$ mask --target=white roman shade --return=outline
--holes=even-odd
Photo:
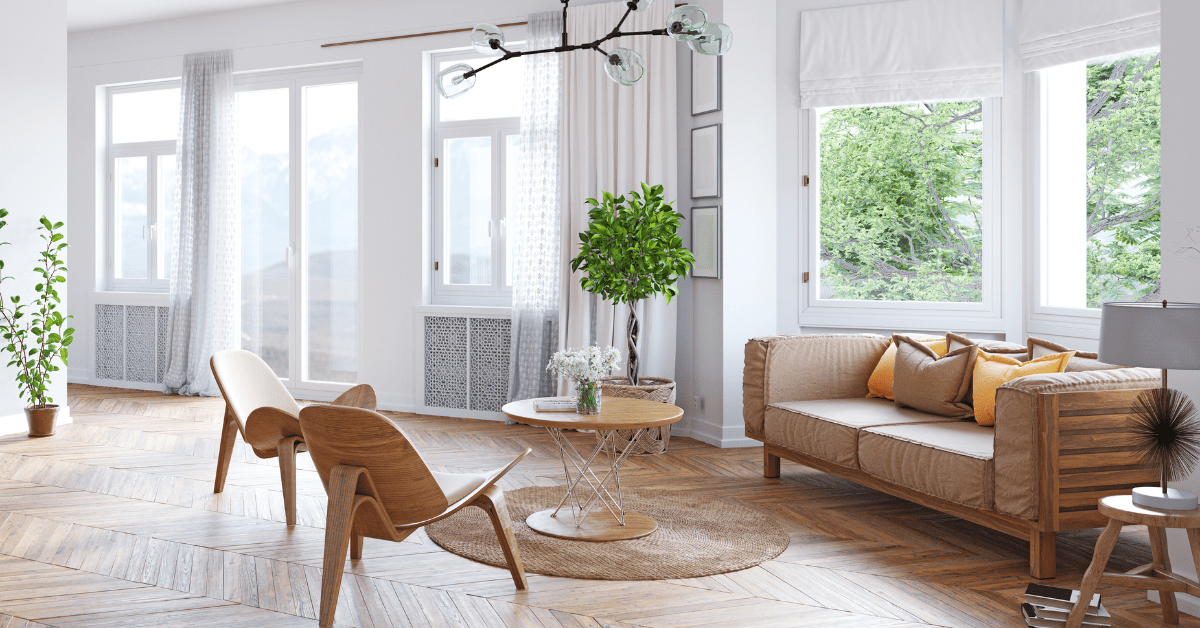
[[[1026,0],[1022,6],[1020,46],[1025,71],[1038,70],[1053,66],[1159,47],[1161,42],[1160,27],[1160,0]]]
[[[975,99],[1002,95],[1002,3],[995,0],[908,0],[904,1],[807,11],[801,12],[800,88],[802,108],[861,105],[932,100]]]

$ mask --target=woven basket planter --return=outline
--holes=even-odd
[[[662,378],[640,377],[638,386],[631,385],[628,376],[611,376],[600,379],[603,396],[644,399],[673,405],[676,398],[676,385],[673,380]],[[669,443],[671,424],[660,427],[650,428],[648,434],[639,440],[631,454],[656,454],[666,452]],[[615,430],[614,443],[618,452],[624,452],[636,430]],[[597,433],[598,440],[601,434]]]

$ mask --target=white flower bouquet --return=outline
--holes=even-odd
[[[577,411],[582,414],[595,414],[599,412],[601,395],[599,380],[610,373],[620,363],[620,353],[616,348],[611,346],[606,349],[595,346],[587,348],[573,349],[555,352],[546,369],[571,380],[575,385],[577,392]]]

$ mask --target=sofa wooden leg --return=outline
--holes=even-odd
[[[777,455],[772,455],[768,449],[764,447],[763,456],[764,454],[764,469],[763,474],[765,478],[780,478],[780,459]]]
[[[1030,538],[1030,575],[1037,579],[1050,579],[1056,577],[1056,552],[1055,531],[1035,531]]]

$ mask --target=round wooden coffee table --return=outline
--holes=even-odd
[[[624,509],[619,476],[620,467],[635,448],[634,444],[653,428],[675,423],[683,417],[682,408],[659,402],[632,398],[602,397],[600,414],[584,415],[572,412],[538,412],[533,399],[508,403],[502,409],[505,415],[518,422],[546,428],[558,446],[567,482],[566,492],[557,507],[536,512],[527,518],[526,524],[539,533],[560,538],[589,541],[610,541],[640,538],[653,532],[658,526],[650,516]],[[586,457],[573,445],[562,431],[571,430],[596,430],[600,435],[594,448]],[[628,445],[622,453],[616,451],[614,440],[615,430],[635,430]],[[592,464],[602,457],[608,462],[609,470],[601,477],[591,470]],[[606,509],[612,517],[601,516]],[[564,508],[570,512],[570,517],[564,516]]]

